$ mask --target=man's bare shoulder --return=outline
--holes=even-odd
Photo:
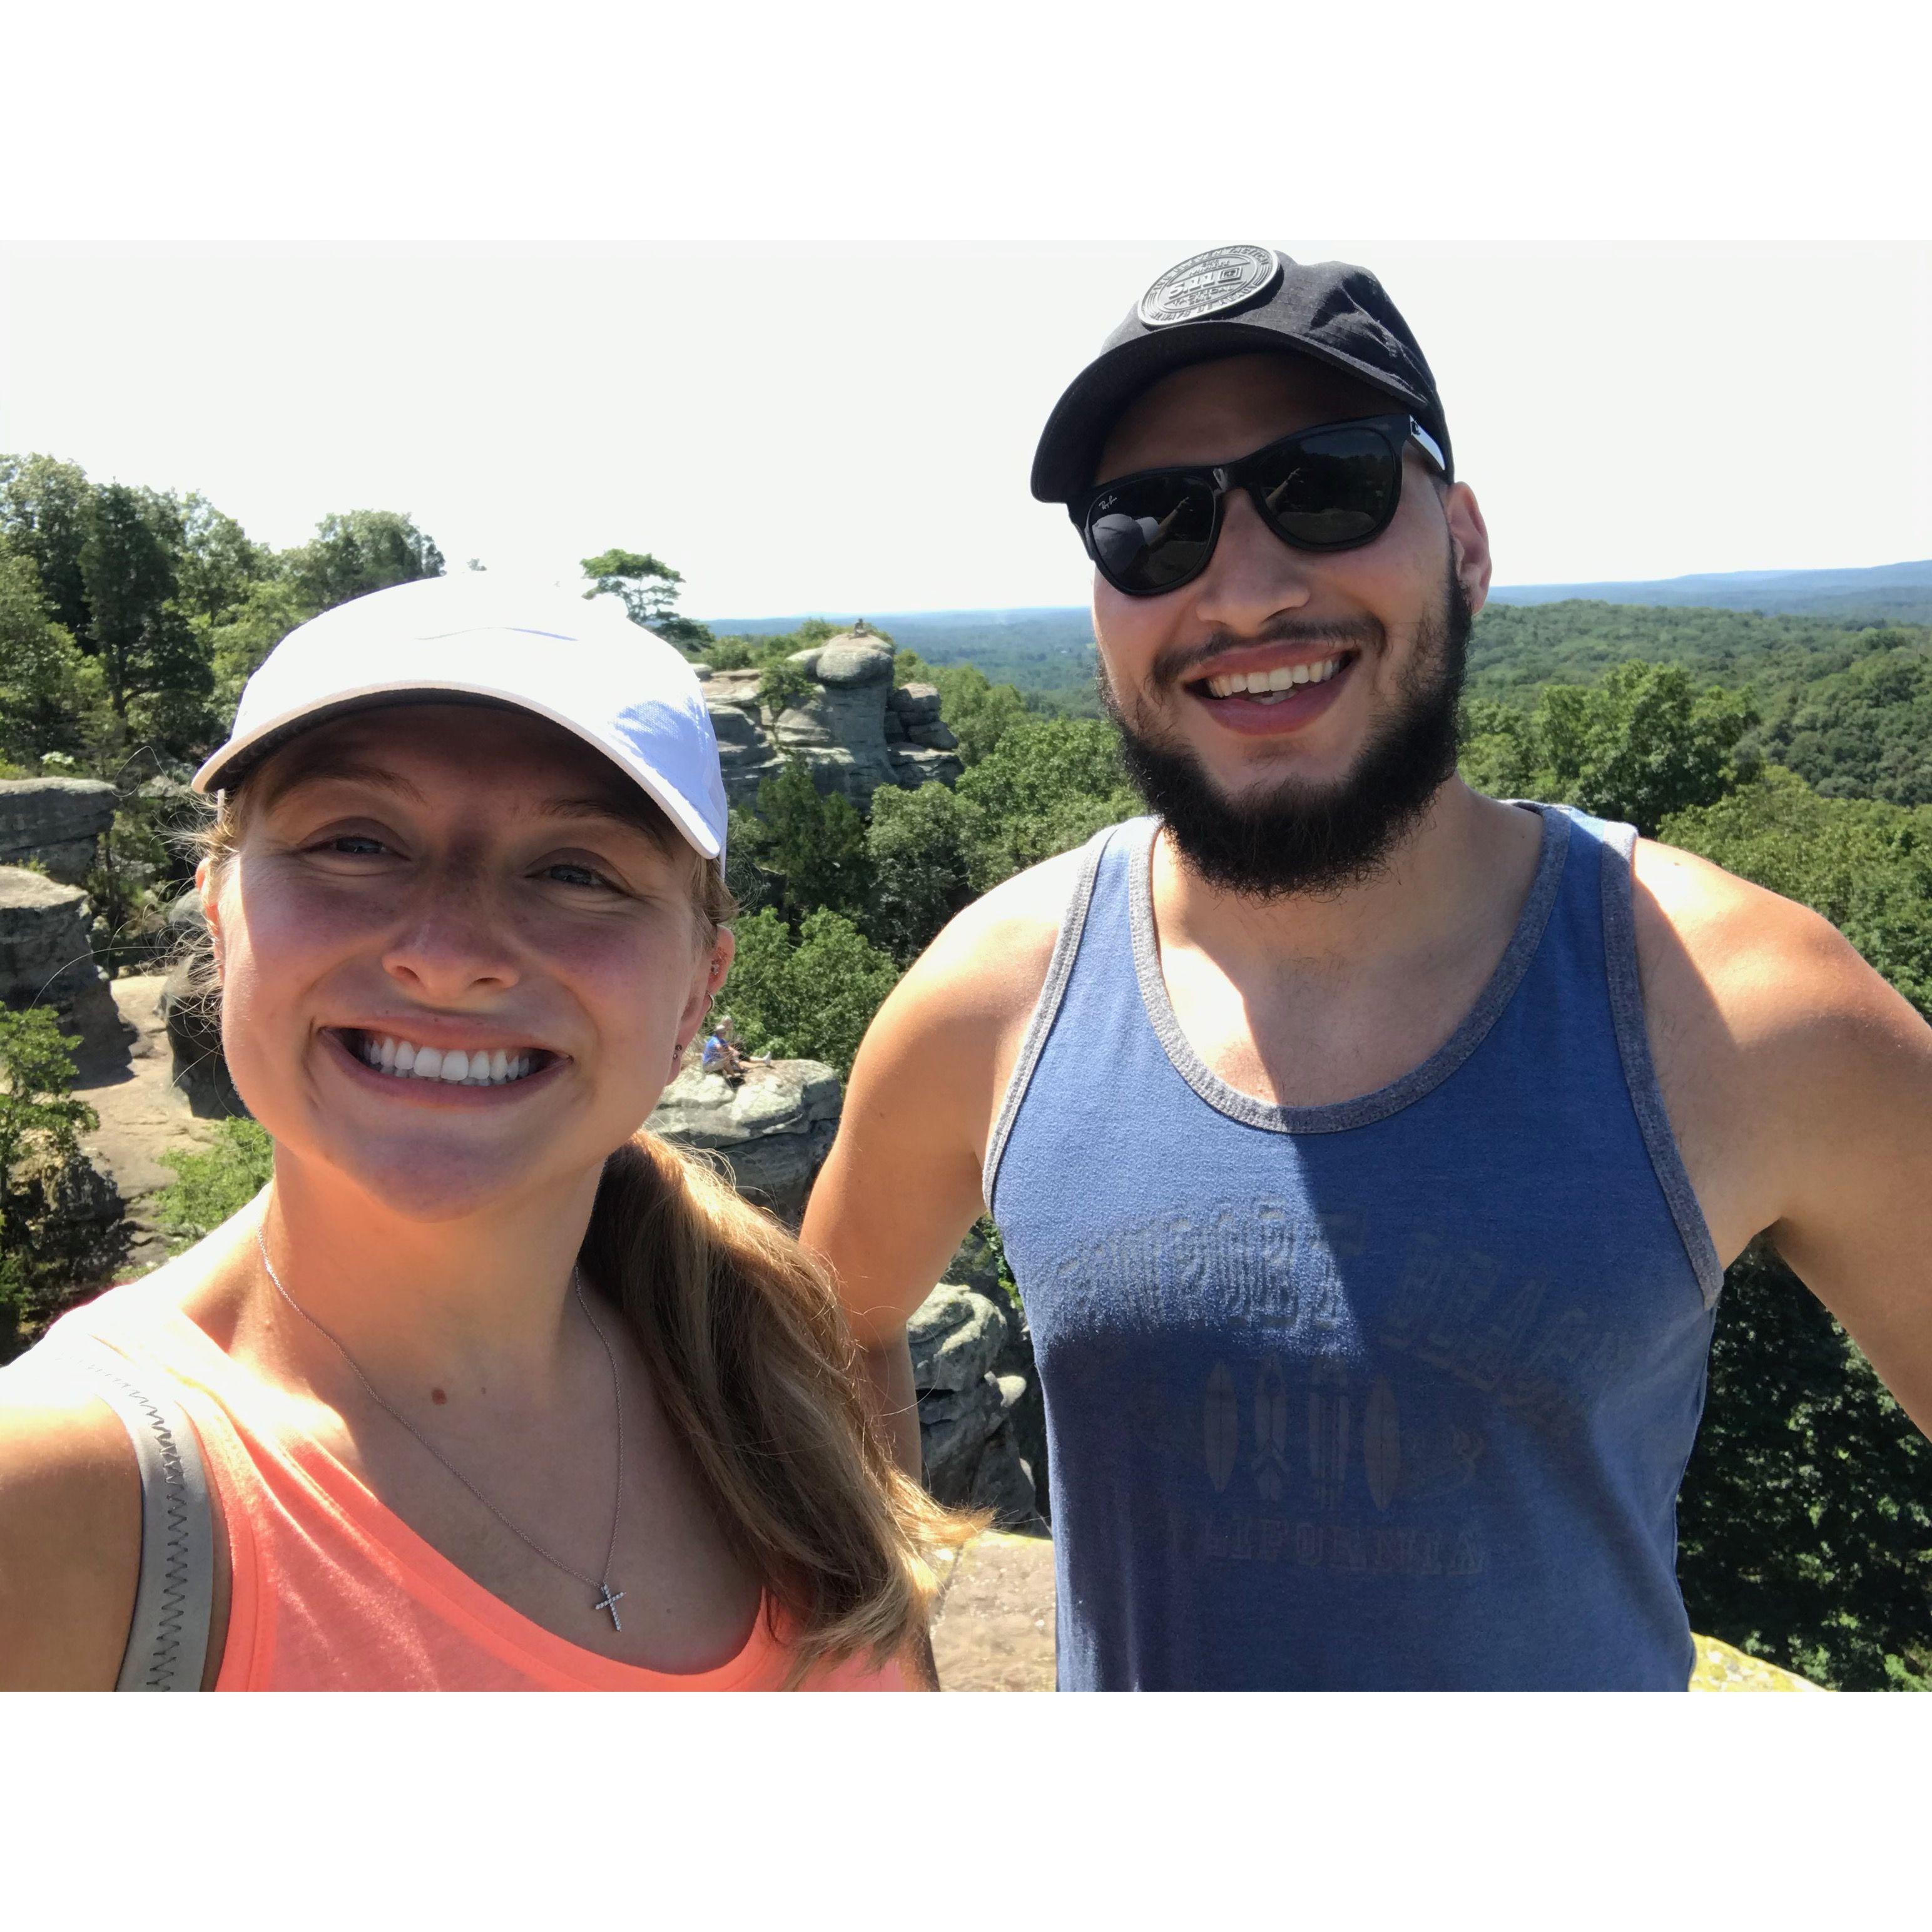
[[[137,1582],[141,1540],[140,1475],[133,1447],[121,1422],[106,1402],[80,1389],[26,1371],[0,1376],[0,1689],[112,1688],[118,1672]]]
[[[1635,932],[1648,996],[1654,990],[1685,1020],[1700,1006],[1739,1048],[1792,1046],[1804,1039],[1917,1018],[1910,1008],[1829,922],[1816,912],[1687,851],[1646,839],[1638,841],[1634,856]]]
[[[1080,874],[1084,851],[1078,849],[1050,859],[1000,884],[956,915],[909,970],[892,998],[936,1024],[977,1029],[1025,1023],[1042,988],[1059,932]]]

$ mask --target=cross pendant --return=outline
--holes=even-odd
[[[607,1580],[602,1585],[603,1596],[595,1606],[599,1610],[608,1610],[612,1618],[614,1628],[621,1630],[621,1624],[616,1607],[616,1603],[626,1594],[622,1592],[613,1592]]]

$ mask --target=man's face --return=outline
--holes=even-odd
[[[1480,512],[1466,486],[1442,489],[1413,446],[1406,457],[1401,502],[1389,527],[1361,548],[1322,554],[1291,549],[1268,530],[1244,490],[1226,496],[1219,542],[1207,570],[1178,590],[1154,598],[1130,598],[1096,575],[1094,610],[1108,706],[1125,735],[1130,769],[1196,868],[1216,882],[1262,894],[1341,884],[1370,867],[1453,770],[1454,712],[1468,622],[1486,590],[1490,563]],[[1175,372],[1135,401],[1112,430],[1095,472],[1097,482],[1160,466],[1226,463],[1300,428],[1388,411],[1389,400],[1303,357],[1266,353],[1199,364]],[[1285,691],[1227,694],[1229,680],[1296,673]]]

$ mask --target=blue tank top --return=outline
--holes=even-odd
[[[1697,1428],[1720,1267],[1666,1118],[1647,1048],[1632,928],[1630,827],[1542,806],[1540,858],[1513,938],[1476,1005],[1439,1052],[1390,1086],[1335,1106],[1277,1107],[1232,1088],[1194,1054],[1178,1025],[1157,959],[1149,878],[1154,820],[1114,826],[1091,844],[988,1151],[986,1186],[1032,1327],[1048,1434],[1061,1688],[1686,1688],[1694,1652],[1675,1572],[1676,1494]]]

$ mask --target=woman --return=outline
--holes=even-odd
[[[218,804],[198,874],[230,1072],[276,1148],[273,1182],[232,1220],[161,1270],[68,1315],[9,1374],[0,1425],[0,1684],[111,1688],[122,1670],[142,1567],[141,1496],[129,1435],[103,1401],[56,1378],[87,1349],[112,1351],[112,1376],[185,1411],[211,1474],[215,1556],[205,1688],[899,1688],[898,1654],[922,1641],[932,1548],[960,1527],[897,1472],[871,1436],[848,1373],[848,1343],[827,1279],[791,1240],[704,1168],[638,1130],[700,1028],[733,952],[722,868],[726,807],[710,722],[688,668],[609,606],[553,592],[518,598],[488,579],[421,582],[360,598],[291,632],[249,682],[230,738],[195,780]]]

